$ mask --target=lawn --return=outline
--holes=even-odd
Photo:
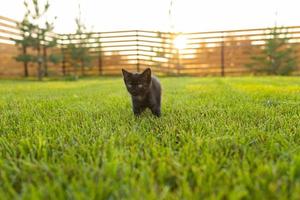
[[[0,199],[163,199],[300,199],[300,77],[193,78],[184,77],[180,78],[161,78],[163,89],[162,118],[153,117],[149,111],[137,119],[132,115],[130,99],[120,78],[103,78],[74,81],[47,81],[41,82],[21,80],[0,80]]]

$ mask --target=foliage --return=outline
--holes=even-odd
[[[61,54],[52,54],[49,56],[49,60],[53,63],[56,64],[60,63],[63,57]]]
[[[31,55],[25,54],[21,54],[17,56],[16,55],[15,60],[19,62],[24,62],[28,63],[32,61],[33,61],[33,57]]]
[[[270,38],[268,38],[264,47],[259,55],[253,55],[251,58],[252,62],[246,65],[248,67],[255,73],[261,73],[271,75],[288,75],[294,71],[296,66],[296,58],[292,46],[288,43],[289,39],[288,34],[284,27],[275,27],[270,30]]]
[[[299,101],[300,79],[296,77],[272,77],[256,78],[160,78],[164,90],[161,119],[153,117],[150,112],[146,112],[139,118],[134,117],[131,110],[131,103],[121,78],[102,78],[82,80],[76,82],[50,81],[45,84],[29,81],[0,81],[0,199],[178,199],[300,199],[300,157],[299,153],[300,131],[300,110]]]

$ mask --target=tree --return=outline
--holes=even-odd
[[[15,43],[16,45],[20,47],[21,53],[17,56],[15,57],[16,61],[21,62],[23,62],[24,68],[24,76],[27,77],[29,76],[28,67],[29,61],[30,63],[33,59],[33,57],[28,53],[28,49],[32,46],[33,40],[33,32],[35,27],[34,26],[29,20],[29,14],[27,11],[22,21],[17,23],[17,27],[19,28],[21,35],[21,39],[12,39]],[[25,7],[26,6],[26,2],[24,2]]]
[[[74,68],[75,75],[77,76],[77,68],[79,68],[80,66],[81,71],[81,75],[85,76],[85,68],[89,66],[92,60],[92,56],[90,54],[90,41],[92,34],[88,32],[86,27],[81,20],[81,13],[79,12],[79,15],[75,18],[76,28],[76,33],[72,35],[72,34],[68,35],[68,39],[69,41],[67,47],[71,60],[71,64]],[[72,42],[73,39],[75,39],[76,43]],[[79,11],[80,11],[80,5],[79,7]]]
[[[25,0],[26,11],[27,9],[28,16],[30,16],[32,23],[34,27],[34,35],[33,39],[32,46],[36,51],[36,55],[34,61],[35,62],[37,63],[38,67],[38,79],[41,81],[44,75],[45,64],[44,60],[44,56],[42,53],[43,48],[43,44],[45,44],[45,40],[47,32],[51,31],[53,28],[48,22],[44,23],[47,25],[45,27],[41,27],[42,25],[41,18],[46,14],[49,9],[50,5],[48,1],[43,5],[37,0],[32,0],[30,5]]]
[[[17,46],[19,46],[22,51],[21,54],[16,57],[16,60],[24,63],[24,72],[25,76],[28,76],[28,63],[31,62],[37,63],[38,67],[38,79],[41,80],[44,76],[48,76],[48,60],[55,63],[59,62],[60,57],[59,55],[51,54],[48,57],[47,49],[55,47],[57,44],[57,38],[53,35],[49,36],[54,29],[54,25],[45,19],[45,16],[48,11],[50,6],[49,1],[44,4],[37,0],[24,0],[24,5],[26,9],[26,13],[21,23],[16,24],[20,30],[21,34],[21,39],[15,41]],[[29,54],[28,49],[33,49],[36,55]]]
[[[288,75],[295,69],[296,65],[296,58],[294,52],[294,50],[289,42],[288,33],[284,27],[277,27],[275,26],[269,30],[270,32],[270,37],[266,41],[266,43],[264,47],[261,51],[259,55],[255,55],[251,56],[251,62],[245,66],[249,68],[255,73],[259,73],[271,75]]]
[[[48,61],[49,61],[56,64],[60,62],[62,57],[60,54],[56,54],[52,53],[48,56],[48,50],[49,48],[53,48],[57,46],[57,39],[56,35],[52,35],[51,37],[47,37],[48,33],[50,33],[53,31],[54,27],[53,23],[49,23],[47,20],[44,27],[46,28],[42,28],[40,29],[41,39],[41,43],[43,54],[42,52],[43,67],[44,73],[43,75],[47,77],[48,75]]]

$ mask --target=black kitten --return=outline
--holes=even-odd
[[[161,86],[157,78],[153,76],[151,76],[151,69],[147,68],[144,72],[140,73],[131,73],[123,69],[122,70],[123,75],[125,84],[129,93],[131,94],[133,109],[134,114],[137,116],[141,114],[146,108],[149,108],[155,116],[160,117],[161,113]]]

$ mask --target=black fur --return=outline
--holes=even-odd
[[[138,116],[147,108],[149,108],[154,115],[158,117],[162,116],[161,115],[161,86],[157,78],[153,76],[151,76],[151,69],[147,68],[144,72],[140,73],[131,73],[123,69],[122,70],[124,81],[128,92],[130,93],[132,100],[133,111],[136,116]]]

